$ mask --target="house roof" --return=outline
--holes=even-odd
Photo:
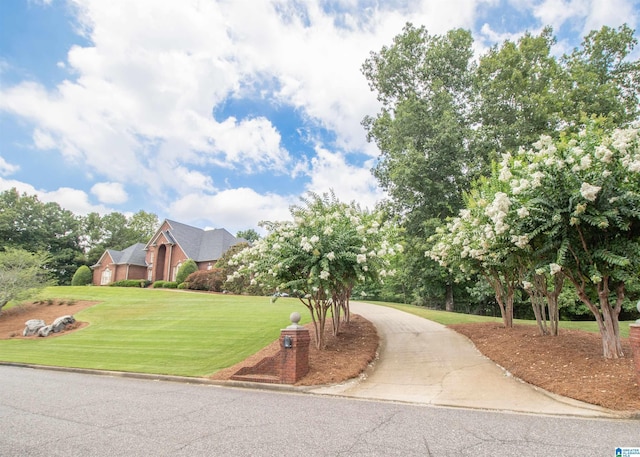
[[[146,266],[145,258],[146,254],[144,250],[145,245],[141,243],[137,243],[130,246],[121,251],[115,250],[107,250],[112,259],[114,264],[124,264]]]
[[[217,260],[232,246],[246,240],[237,238],[230,233],[225,229],[217,229],[205,230],[175,221],[167,219],[164,221],[169,225],[170,229],[162,232],[167,239],[178,244],[187,256],[197,262],[201,262]],[[152,239],[157,238],[158,233]]]

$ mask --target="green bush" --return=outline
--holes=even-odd
[[[188,258],[180,267],[176,275],[176,282],[179,284],[183,283],[189,275],[197,271],[198,271],[198,267],[194,260]]]
[[[133,279],[131,280],[122,280],[111,283],[110,286],[115,287],[139,287],[144,288],[148,286],[151,282],[147,280]]]
[[[160,280],[153,283],[153,288],[155,288],[176,289],[178,287],[178,283],[177,282],[167,281]]]
[[[72,286],[81,286],[88,285],[92,284],[93,280],[93,274],[90,268],[86,265],[82,265],[77,269],[72,278],[71,283]]]
[[[214,268],[210,270],[202,270],[192,273],[188,276],[183,284],[186,284],[186,288],[193,290],[202,290],[219,292],[222,291],[222,287],[224,282],[224,274],[222,269],[218,268]]]

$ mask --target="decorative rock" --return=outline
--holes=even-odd
[[[40,337],[47,337],[52,331],[52,327],[51,325],[47,325],[38,329],[37,334]]]
[[[67,326],[65,325],[71,324],[75,322],[75,318],[71,315],[65,315],[67,316],[63,316],[56,319],[51,326],[54,333],[58,333],[62,331]]]
[[[31,336],[36,335],[39,329],[45,326],[45,322],[43,320],[37,319],[32,319],[25,322],[25,328],[23,331],[23,336]]]

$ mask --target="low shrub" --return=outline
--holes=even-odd
[[[198,267],[195,261],[191,259],[187,259],[180,267],[176,275],[176,282],[179,284],[183,283],[189,275],[197,271],[198,271]]]
[[[188,276],[183,284],[186,284],[186,289],[197,290],[202,290],[220,292],[224,283],[223,270],[219,268],[214,268],[210,270],[202,270],[192,273]]]
[[[133,280],[122,280],[114,282],[109,285],[112,287],[139,287],[144,288],[148,286],[151,282],[147,280],[143,280],[135,279]]]
[[[159,280],[154,282],[152,288],[157,288],[176,289],[178,286],[177,282]]]
[[[89,267],[84,264],[77,269],[72,278],[71,285],[74,286],[81,286],[88,285],[92,284],[93,278],[93,273]]]

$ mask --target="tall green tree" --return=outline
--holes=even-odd
[[[155,232],[159,224],[157,215],[141,210],[129,217],[119,212],[114,212],[101,216],[97,213],[90,213],[82,219],[84,234],[83,242],[86,252],[88,264],[95,264],[106,249],[122,250],[138,242],[146,243]]]
[[[379,160],[373,171],[380,184],[391,195],[396,212],[403,215],[407,229],[410,234],[424,232],[423,221],[433,218],[441,218],[455,214],[462,205],[462,194],[484,163],[484,158],[475,156],[469,148],[469,140],[472,130],[469,108],[473,102],[474,73],[472,39],[470,32],[461,29],[453,30],[444,35],[430,35],[424,27],[417,28],[409,23],[394,40],[392,45],[370,55],[361,68],[382,106],[377,116],[368,116],[362,121],[370,140],[376,143],[380,151]]]
[[[616,29],[606,26],[588,33],[580,47],[562,58],[561,62],[566,71],[567,94],[563,99],[563,116],[572,124],[579,127],[584,116],[605,116],[611,126],[621,126],[638,119],[640,112],[640,60],[631,61],[628,58],[637,44],[633,30],[625,24]]]
[[[455,214],[463,205],[463,193],[484,166],[485,158],[474,154],[470,149],[470,138],[472,134],[472,119],[470,109],[475,98],[473,81],[475,70],[473,62],[472,36],[468,31],[457,29],[442,35],[432,35],[424,28],[407,24],[400,35],[395,37],[392,45],[372,53],[362,66],[362,70],[382,106],[377,116],[368,116],[362,121],[370,141],[375,141],[380,151],[379,161],[372,172],[390,196],[392,211],[399,216],[406,230],[407,244],[413,246],[421,243],[431,232],[431,219],[440,219]],[[427,275],[425,272],[438,271],[438,265],[422,255],[409,255],[403,269],[413,281],[413,290],[434,289],[431,285],[445,283],[446,309],[453,309],[452,282],[446,274]]]
[[[241,238],[246,240],[251,243],[256,241],[260,239],[260,236],[258,232],[254,229],[249,229],[245,230],[239,231],[236,234],[236,238]]]
[[[52,202],[46,203],[42,202],[34,195],[20,194],[15,188],[0,193],[0,249],[10,247],[34,252],[43,251],[50,255],[48,267],[55,277],[59,284],[69,284],[74,273],[83,262],[83,255],[80,242],[80,219],[70,211],[62,209],[57,203]]]
[[[588,34],[579,48],[559,60],[550,50],[556,41],[550,26],[537,35],[527,33],[516,41],[508,40],[492,48],[479,58],[478,66],[472,63],[472,38],[467,31],[453,30],[444,35],[430,36],[425,29],[408,24],[390,45],[371,55],[363,66],[363,71],[381,104],[379,114],[365,117],[363,124],[370,140],[375,141],[380,151],[379,161],[372,172],[390,196],[392,209],[399,215],[406,230],[407,245],[415,246],[428,237],[444,218],[454,215],[463,207],[464,194],[479,175],[490,175],[488,164],[502,154],[532,144],[543,134],[557,140],[562,129],[578,130],[587,116],[607,116],[609,126],[621,126],[638,119],[640,111],[640,63],[628,60],[636,42],[631,29],[625,25],[616,29],[606,27]],[[442,274],[427,258],[411,257],[403,269],[413,281],[409,288],[435,290],[445,283],[447,309],[452,309],[452,277]]]
[[[478,97],[472,107],[479,126],[474,146],[486,156],[493,156],[496,152],[517,150],[520,146],[530,144],[537,140],[541,134],[548,134],[556,131],[561,120],[563,100],[559,93],[565,84],[563,70],[551,52],[551,48],[556,41],[551,28],[547,27],[537,36],[527,33],[516,42],[508,41],[493,47],[485,54],[481,56],[474,81],[478,91]]]
[[[157,214],[147,212],[143,210],[139,210],[127,219],[127,227],[132,237],[134,237],[138,240],[145,240],[143,242],[147,242],[154,234],[160,225]],[[134,244],[132,243],[128,245]]]

